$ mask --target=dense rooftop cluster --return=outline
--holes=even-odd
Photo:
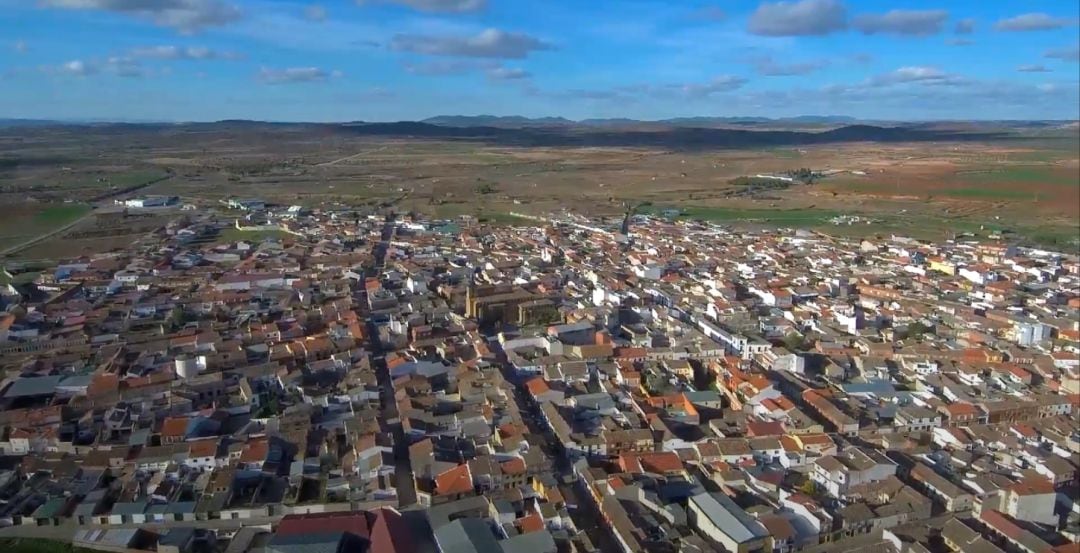
[[[1042,553],[1074,551],[1080,535],[1078,401],[1080,390],[1080,264],[1074,256],[987,243],[928,243],[899,238],[854,242],[801,231],[737,231],[711,225],[636,216],[624,235],[619,221],[589,220],[565,214],[509,226],[269,206],[245,199],[226,213],[187,208],[166,227],[124,251],[63,261],[28,283],[5,285],[0,323],[0,455],[0,535],[33,535],[44,526],[89,548],[288,553],[384,552],[513,553],[584,551],[716,552],[937,551]]]

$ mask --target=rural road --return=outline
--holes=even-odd
[[[110,206],[111,199],[133,193],[155,184],[171,179],[174,175],[170,174],[163,177],[123,189],[114,191],[89,200],[90,210],[83,216],[62,226],[13,246],[0,250],[0,257],[6,257],[20,252],[38,243],[61,234],[93,216],[100,207]]]
[[[388,146],[380,146],[382,147],[364,151],[341,158],[316,165],[318,167],[335,165],[342,162],[348,161],[361,156],[386,150]]]

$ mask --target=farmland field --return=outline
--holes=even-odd
[[[23,206],[17,206],[9,205],[0,207],[0,248],[11,246],[62,227],[77,220],[88,213],[91,208],[85,204],[32,204]]]
[[[654,134],[602,133],[594,145],[587,131],[548,132],[507,131],[495,138],[443,127],[432,137],[416,136],[431,129],[409,127],[409,132],[368,135],[350,126],[230,126],[224,123],[199,127],[197,133],[176,125],[140,135],[138,148],[129,135],[96,129],[35,129],[18,141],[0,131],[0,211],[19,218],[20,224],[0,225],[0,241],[16,239],[64,218],[62,212],[26,218],[21,213],[37,213],[65,198],[88,198],[102,191],[172,175],[138,192],[142,194],[174,194],[204,209],[217,209],[226,198],[257,198],[285,205],[344,206],[361,210],[413,211],[444,218],[472,215],[493,224],[517,224],[511,212],[541,215],[563,210],[587,214],[619,216],[629,205],[643,203],[679,209],[688,217],[734,224],[798,226],[845,234],[903,233],[940,238],[956,231],[985,236],[1004,231],[1014,240],[1075,248],[1080,230],[1080,139],[1076,126],[1034,130],[1005,128],[975,136],[949,135],[939,140],[866,140],[818,144],[791,130],[799,145],[739,143],[719,132],[717,145],[661,142]],[[730,182],[737,177],[782,173],[807,167],[823,176],[810,183],[749,191]],[[52,254],[94,249],[84,244],[51,245]],[[858,216],[860,223],[838,227],[828,221],[839,215]]]

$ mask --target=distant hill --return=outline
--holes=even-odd
[[[496,116],[488,115],[466,116],[444,115],[425,119],[419,122],[435,125],[457,127],[476,127],[481,126],[514,128],[519,127],[570,126],[576,124],[574,121],[560,117],[531,118],[520,116]]]
[[[501,145],[555,147],[653,147],[682,150],[756,148],[852,142],[892,142],[973,141],[1007,137],[1005,132],[950,131],[946,129],[926,130],[868,125],[848,125],[821,131],[793,130],[687,127],[675,126],[655,128],[588,126],[534,126],[515,128],[492,126],[451,127],[421,122],[399,122],[340,125],[326,125],[323,130],[355,135],[467,140]]]
[[[781,127],[785,125],[834,125],[855,123],[857,119],[845,116],[801,116],[789,118],[739,117],[686,117],[657,120],[642,120],[627,118],[591,118],[576,121],[560,117],[531,118],[520,116],[502,116],[482,115],[472,116],[443,115],[421,120],[420,122],[434,125],[458,127],[487,127],[510,128],[542,127],[627,127],[647,129],[680,127],[709,128],[740,126],[758,126],[769,125]]]
[[[293,123],[241,120],[195,123],[91,123],[14,120],[12,124],[33,125],[47,133],[52,126],[70,133],[72,129],[91,128],[97,133],[119,136],[129,134],[145,135],[225,132],[248,135],[254,139],[271,138],[277,133],[309,133],[312,137],[353,136],[388,137],[464,141],[504,146],[529,147],[637,147],[676,150],[707,150],[786,147],[857,142],[884,142],[978,141],[1030,136],[1051,136],[1055,133],[1076,132],[1075,122],[1065,121],[1047,122],[963,122],[869,123],[864,121],[841,123],[848,118],[811,116],[787,119],[694,117],[655,121],[641,121],[625,118],[572,121],[562,118],[539,118],[486,116],[440,116],[425,121],[324,123]]]
[[[0,127],[27,127],[54,126],[62,123],[54,120],[33,119],[0,118]]]

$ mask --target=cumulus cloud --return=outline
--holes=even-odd
[[[84,76],[96,73],[97,69],[95,65],[86,62],[82,60],[72,60],[62,64],[55,68],[56,73],[79,76]]]
[[[149,20],[160,26],[173,28],[184,33],[196,32],[205,28],[225,25],[241,19],[243,14],[239,7],[223,0],[40,0],[40,5],[50,8],[76,10],[97,10],[114,12]]]
[[[878,34],[888,34],[918,36],[926,36],[940,33],[944,23],[948,18],[948,12],[944,10],[891,10],[883,14],[866,14],[855,17],[852,21],[852,26],[867,35]]]
[[[241,55],[234,52],[223,52],[204,47],[184,47],[172,45],[151,46],[137,47],[129,51],[130,56],[136,58],[164,60],[209,60],[220,59],[231,60],[242,59]]]
[[[361,5],[370,4],[391,4],[398,5],[425,12],[463,13],[480,11],[486,7],[487,0],[357,0],[357,4]]]
[[[954,34],[969,34],[973,32],[975,28],[975,20],[970,18],[965,18],[967,19],[962,19],[956,22],[954,29]]]
[[[472,60],[436,60],[422,63],[408,63],[403,66],[406,72],[417,75],[432,76],[437,76],[460,75],[484,69],[494,69],[498,67],[498,64],[494,62],[484,62]]]
[[[1036,73],[1043,73],[1049,72],[1053,71],[1040,64],[1025,64],[1017,67],[1017,72]]]
[[[733,91],[742,87],[748,82],[746,78],[735,76],[725,75],[717,77],[706,83],[698,84],[692,84],[676,85],[675,89],[689,96],[696,97],[708,96],[717,93]]]
[[[770,56],[767,56],[753,60],[753,64],[758,74],[765,76],[784,76],[805,75],[826,67],[829,63],[824,60],[815,60],[800,62],[793,62],[787,63],[779,62]]]
[[[572,89],[554,92],[547,92],[534,88],[526,88],[525,92],[530,95],[547,97],[560,100],[585,100],[596,101],[617,100],[622,103],[631,103],[646,99],[691,101],[706,99],[715,95],[733,92],[744,86],[748,81],[740,76],[722,75],[706,82],[670,83],[661,84],[643,83],[626,85],[604,89]]]
[[[713,5],[709,5],[698,8],[689,13],[688,18],[695,21],[716,22],[725,20],[727,16],[726,12],[721,7]]]
[[[258,74],[258,80],[264,83],[273,85],[280,84],[302,83],[309,82],[324,82],[331,78],[341,77],[340,71],[329,71],[316,67],[300,67],[277,69],[263,67]]]
[[[550,50],[554,46],[527,34],[510,32],[489,28],[474,36],[398,35],[393,38],[390,45],[391,50],[429,55],[488,58],[521,59],[535,51]]]
[[[327,10],[322,6],[314,3],[313,5],[307,6],[304,11],[304,16],[307,20],[317,22],[322,22],[326,20],[327,16]]]
[[[416,75],[429,76],[446,76],[463,75],[481,72],[490,80],[497,81],[524,80],[532,77],[532,73],[520,68],[508,68],[494,61],[476,60],[437,60],[420,63],[409,63],[402,65],[406,72]]]
[[[1076,62],[1080,61],[1080,44],[1069,47],[1056,48],[1048,50],[1044,53],[1044,57],[1052,59],[1056,59],[1064,61]]]
[[[1075,25],[1076,19],[1056,17],[1051,16],[1045,13],[1028,13],[1009,18],[1000,20],[995,24],[994,28],[999,31],[1017,32],[1034,31],[1053,30]]]
[[[518,68],[497,67],[488,70],[486,73],[488,79],[500,81],[528,79],[532,77],[532,74],[524,69]]]
[[[840,0],[798,0],[794,1],[765,2],[751,14],[747,29],[754,34],[768,36],[808,36],[829,34],[846,28],[846,10]]]
[[[98,59],[82,60],[72,60],[56,66],[45,66],[41,68],[43,72],[56,75],[84,77],[92,75],[103,74],[134,78],[147,76],[151,74],[134,58],[124,56],[108,57],[103,60]]]
[[[916,117],[947,118],[1056,119],[1076,119],[1080,114],[1080,89],[1075,82],[1046,86],[994,80],[971,80],[956,86],[912,86],[874,87],[863,84],[835,85],[819,88],[771,90],[758,90],[725,97],[725,105],[733,109],[767,109],[777,114],[831,113],[842,112],[861,117],[879,118],[883,116],[901,119]]]
[[[935,67],[923,66],[905,66],[890,72],[872,77],[867,83],[873,86],[884,86],[901,84],[916,83],[928,85],[943,85],[958,84],[964,81],[961,77],[947,73]]]

